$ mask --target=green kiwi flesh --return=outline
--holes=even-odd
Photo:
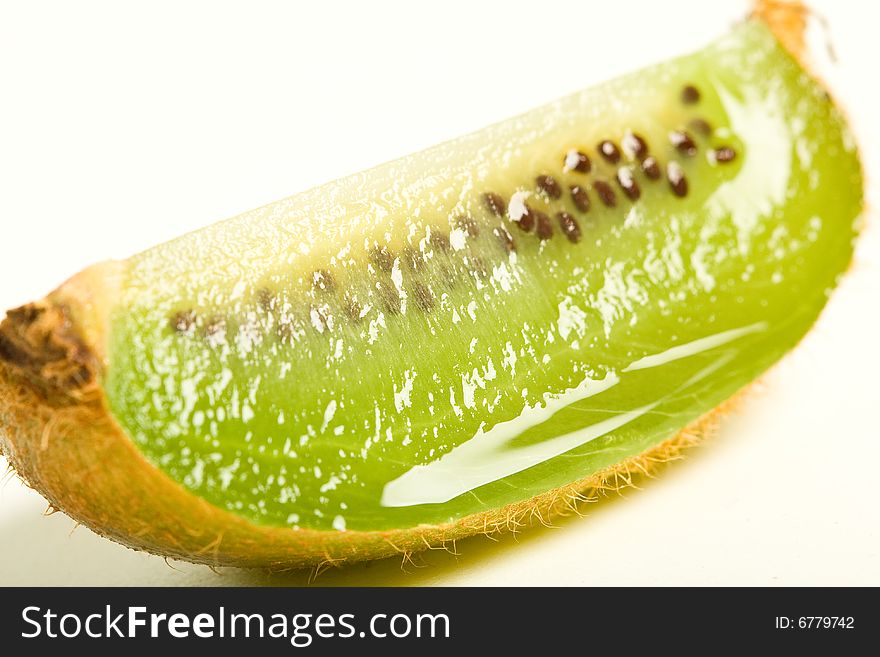
[[[790,350],[809,329],[850,261],[862,199],[862,175],[854,141],[833,102],[759,21],[748,21],[700,52],[604,84],[452,142],[300,194],[143,252],[117,265],[118,293],[105,303],[109,326],[98,384],[112,416],[144,458],[195,497],[258,526],[335,532],[388,530],[445,524],[522,501],[590,476],[662,443],[746,386]],[[0,341],[0,357],[13,362],[14,348]]]

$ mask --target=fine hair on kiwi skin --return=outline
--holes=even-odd
[[[152,552],[203,563],[289,567],[330,564],[409,553],[478,533],[513,531],[533,521],[548,522],[557,515],[576,510],[578,502],[592,499],[600,492],[619,489],[631,484],[634,476],[651,471],[658,464],[674,457],[709,433],[726,406],[720,406],[660,445],[575,483],[499,509],[469,516],[455,523],[389,531],[329,533],[304,529],[292,534],[290,530],[255,526],[188,493],[178,484],[153,469],[113,421],[96,380],[104,357],[88,346],[103,344],[95,336],[106,335],[108,318],[102,315],[102,298],[112,298],[117,281],[110,263],[80,273],[44,300],[9,315],[2,338],[15,345],[14,356],[0,363],[0,395],[6,408],[4,426],[16,428],[14,436],[0,440],[0,449],[11,439],[17,448],[9,454],[14,468],[27,483],[45,495],[50,503],[108,538]],[[755,12],[772,26],[783,43],[797,56],[802,52],[803,10],[787,3],[760,2]],[[113,494],[122,486],[131,493],[123,500]]]

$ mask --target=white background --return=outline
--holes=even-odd
[[[0,4],[0,308],[38,298],[92,261],[127,255],[208,223],[475,129],[620,73],[699,47],[747,12],[748,3],[664,0],[396,3],[182,2],[119,3],[21,2]],[[800,348],[765,377],[759,390],[725,421],[719,435],[639,490],[584,508],[587,518],[562,520],[555,529],[538,528],[495,542],[481,536],[458,544],[459,557],[435,551],[403,567],[398,559],[326,572],[318,584],[582,585],[613,584],[880,584],[880,522],[878,485],[880,385],[880,237],[876,217],[869,217],[854,266],[819,322]],[[0,584],[305,584],[309,573],[276,574],[196,566],[136,553],[99,538],[61,514],[43,518],[43,498],[9,477],[0,489]],[[859,135],[869,176],[880,164],[880,103],[876,83],[878,9],[874,3],[813,2],[829,20],[838,63],[825,73],[834,83]],[[869,201],[877,205],[877,187],[871,185]]]

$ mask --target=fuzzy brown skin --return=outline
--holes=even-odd
[[[258,525],[221,509],[192,494],[147,461],[111,416],[100,382],[106,363],[107,315],[116,297],[122,263],[100,263],[73,278],[44,300],[9,312],[0,326],[0,449],[20,477],[54,506],[97,533],[125,545],[165,556],[214,565],[290,568],[336,564],[408,554],[481,533],[512,531],[534,522],[546,523],[556,516],[577,510],[578,502],[595,499],[598,493],[632,485],[634,476],[650,473],[658,464],[677,457],[685,449],[709,434],[728,404],[724,404],[661,444],[579,481],[514,504],[465,517],[453,523],[373,532],[296,530]],[[769,23],[784,44],[797,55],[802,54],[804,10],[801,4],[766,0],[757,2],[755,13]]]

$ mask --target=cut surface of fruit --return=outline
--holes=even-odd
[[[793,347],[813,323],[850,260],[862,201],[862,177],[855,145],[835,105],[760,21],[747,21],[705,50],[598,86],[466,137],[281,201],[147,251],[112,267],[112,292],[100,301],[102,322],[83,339],[101,358],[96,382],[112,417],[147,461],[200,500],[259,526],[350,533],[445,525],[566,486],[661,444],[743,388]],[[0,350],[11,363],[18,343],[7,337]]]
[[[704,52],[618,80],[443,146],[294,197],[141,254],[129,262],[113,317],[105,387],[115,416],[149,460],[199,496],[258,523],[328,529],[379,529],[445,522],[555,488],[646,449],[718,404],[776,360],[807,330],[850,256],[854,217],[858,214],[860,175],[856,157],[831,102],[759,24],[749,24]],[[652,180],[639,169],[650,152],[668,180]],[[592,206],[583,213],[569,188],[584,188]],[[681,102],[688,89],[698,90],[699,102]],[[533,228],[539,220],[549,226],[545,240]],[[696,120],[711,126],[707,136],[689,124]]]

